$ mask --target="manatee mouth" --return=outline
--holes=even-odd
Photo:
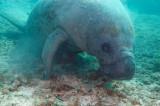
[[[120,58],[118,58],[116,62],[112,64],[102,64],[101,67],[102,72],[104,76],[105,77],[116,80],[131,80],[129,79],[133,78],[135,71],[135,63],[133,55],[127,55],[125,54],[128,54],[128,53],[127,53],[123,54],[125,53],[120,54],[122,53],[119,54]],[[129,54],[131,54],[133,53],[130,53]]]

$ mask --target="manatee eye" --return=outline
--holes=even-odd
[[[110,53],[112,50],[110,44],[106,43],[103,43],[101,47],[101,48],[103,52]]]

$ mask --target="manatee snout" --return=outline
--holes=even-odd
[[[135,71],[135,63],[133,55],[131,52],[122,52],[118,54],[115,59],[117,60],[114,63],[110,64],[102,64],[101,66],[101,70],[104,76],[105,77],[116,80],[131,80],[129,79],[133,78]]]

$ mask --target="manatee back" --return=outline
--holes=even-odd
[[[31,33],[32,35],[41,36],[39,37],[44,37],[48,36],[48,34],[52,32],[55,27],[57,26],[58,20],[55,14],[56,6],[57,5],[53,3],[55,2],[50,2],[53,0],[40,0],[34,8],[30,14],[27,22],[27,30],[26,28],[27,33]]]

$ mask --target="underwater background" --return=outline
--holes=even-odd
[[[54,105],[63,106],[77,106],[81,105],[84,106],[88,105],[95,106],[130,106],[134,105],[141,106],[160,106],[160,0],[121,0],[131,19],[135,30],[135,49],[136,71],[134,78],[128,81],[117,81],[113,80],[105,79],[98,75],[97,72],[99,65],[96,58],[84,52],[77,55],[73,58],[74,62],[67,60],[63,61],[58,61],[56,65],[56,74],[52,80],[45,81],[41,79],[43,72],[43,66],[38,58],[36,64],[26,63],[26,67],[21,65],[22,61],[14,61],[16,56],[16,59],[20,58],[22,54],[18,54],[15,56],[12,55],[16,50],[17,45],[21,36],[25,36],[24,33],[7,20],[1,15],[0,16],[0,106],[56,106]],[[14,20],[21,20],[22,23],[27,19],[31,11],[37,2],[39,0],[0,0],[0,14],[6,13],[19,18]],[[33,65],[33,68],[27,68],[28,64]],[[28,58],[32,58],[30,55]]]

